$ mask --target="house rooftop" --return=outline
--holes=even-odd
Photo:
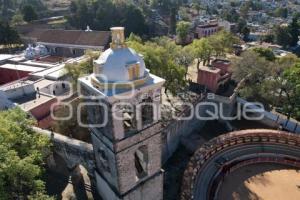
[[[202,25],[198,25],[198,28],[208,28],[217,27],[218,26],[217,22],[216,24],[210,24]]]
[[[219,68],[208,66],[200,66],[199,69],[201,71],[206,71],[212,73],[216,73],[216,74],[220,72],[221,70]]]
[[[16,55],[8,54],[0,54],[0,62],[2,62],[13,58],[17,56]]]
[[[23,110],[27,112],[49,101],[55,98],[55,97],[48,95],[43,94],[39,95],[38,95],[35,93],[30,95],[24,96],[21,98],[15,100],[15,101]]]
[[[11,64],[7,63],[9,64],[0,65],[0,68],[4,69],[8,69],[20,71],[32,72],[36,72],[44,70],[44,68],[32,66],[27,65]]]

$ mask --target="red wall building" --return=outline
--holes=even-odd
[[[17,80],[28,76],[31,72],[26,71],[12,70],[13,69],[0,68],[0,85],[6,84],[7,83],[12,82]]]
[[[229,71],[230,65],[230,61],[226,60],[217,59],[212,62],[211,66],[201,66],[198,72],[197,82],[198,84],[206,86],[208,90],[209,90],[214,93],[216,93],[220,86],[220,85],[224,84],[230,80],[231,78],[231,72]]]
[[[0,65],[0,85],[1,85],[15,81],[25,77],[28,77],[30,73],[39,71],[44,70],[44,68],[31,66],[23,65],[18,65],[7,63],[8,64]]]

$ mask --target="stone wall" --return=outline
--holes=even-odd
[[[173,154],[176,150],[180,143],[180,139],[184,136],[188,136],[191,132],[197,128],[199,129],[203,127],[205,123],[205,121],[200,121],[202,120],[197,119],[195,115],[191,118],[192,119],[187,120],[183,118],[186,117],[190,115],[191,111],[192,110],[188,107],[179,114],[177,119],[172,119],[174,120],[170,121],[166,127],[164,127],[162,135],[162,146],[163,150],[162,157],[162,163],[165,163]],[[193,103],[194,107],[194,112],[196,112],[195,108],[198,103],[203,101],[206,98],[203,96],[201,96]],[[201,114],[200,115],[204,114],[206,107],[202,107],[197,111]],[[179,120],[181,116],[182,120]]]
[[[163,147],[162,162],[165,163],[173,154],[176,150],[179,144],[182,137],[185,137],[192,133],[196,129],[200,130],[205,124],[207,120],[202,120],[197,118],[196,113],[202,117],[208,117],[207,111],[215,112],[213,107],[204,103],[216,103],[218,110],[222,108],[222,114],[227,117],[231,116],[234,110],[234,106],[236,102],[236,93],[229,97],[225,97],[213,94],[206,94],[205,96],[201,95],[193,104],[194,114],[192,118],[188,120],[184,120],[174,119],[164,128],[162,136]],[[179,114],[179,117],[186,118],[190,113],[192,111],[188,108],[183,111],[183,112]],[[223,121],[220,117],[218,121]],[[201,103],[201,106],[196,106]]]
[[[286,116],[277,114],[272,112],[264,111],[263,114],[264,115],[263,119],[260,120],[260,122],[268,126],[276,128],[280,128],[291,132],[300,134],[300,125],[298,121],[290,119],[289,121]],[[242,104],[249,103],[247,104],[251,103],[245,100],[241,98],[237,98],[237,101]],[[254,105],[251,105],[247,108],[254,109],[259,109],[256,105],[252,104]]]
[[[60,156],[62,158],[63,158],[69,169],[74,169],[76,166],[81,165],[85,167],[89,173],[89,174],[93,174],[94,170],[95,163],[94,162],[93,147],[91,144],[74,139],[67,137],[57,133],[35,127],[32,128],[38,133],[44,135],[48,137],[52,140],[54,147],[54,152]],[[54,164],[56,163],[51,163]]]

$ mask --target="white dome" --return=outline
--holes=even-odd
[[[47,55],[48,53],[48,52],[47,48],[43,45],[37,45],[35,48],[36,55],[43,56]]]
[[[111,48],[102,53],[99,59],[94,62],[96,69],[95,75],[97,71],[101,74],[100,75],[107,79],[108,82],[124,82],[133,81],[130,77],[128,68],[132,65],[136,64],[139,65],[138,73],[138,77],[135,77],[135,79],[139,79],[143,78],[147,76],[148,72],[146,69],[145,64],[143,58],[132,49],[126,47],[122,48],[118,48],[114,49]]]
[[[25,58],[28,59],[35,59],[33,58],[37,55],[36,54],[35,50],[30,44],[27,49],[26,47],[25,54]]]

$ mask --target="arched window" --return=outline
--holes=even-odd
[[[109,161],[106,151],[102,148],[99,148],[97,154],[98,152],[99,161],[100,161],[99,165],[100,163],[100,168],[101,168],[106,171],[109,172],[110,172]]]
[[[146,98],[148,99],[143,99],[141,109],[142,125],[143,126],[145,126],[149,124],[153,123],[153,117],[154,119],[153,112],[153,101],[151,97]]]
[[[127,105],[122,108],[123,114],[123,123],[124,131],[125,133],[129,133],[133,131],[136,131],[136,121],[135,110],[134,106]]]
[[[132,64],[128,66],[129,79],[131,80],[135,80],[139,78],[140,70],[140,65],[137,63],[133,64]]]

